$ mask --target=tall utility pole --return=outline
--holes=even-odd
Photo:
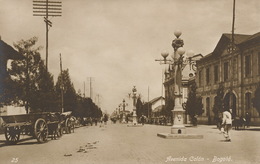
[[[147,106],[148,110],[148,121],[150,119],[150,115],[149,106],[149,85],[148,88],[148,102]]]
[[[92,100],[92,80],[90,76],[90,97]]]
[[[92,77],[88,77],[88,79],[90,83],[90,97],[92,100],[92,91],[93,93],[92,88],[92,82],[93,78]]]
[[[162,71],[162,82],[161,95],[163,98],[163,94],[164,82],[164,71]],[[163,99],[161,97],[161,105],[163,105]]]
[[[61,111],[63,114],[64,110],[63,100],[64,102],[63,98],[63,93],[64,95],[63,90],[64,90],[63,77],[62,68],[62,64],[61,53],[60,56],[60,65],[61,79]]]
[[[97,103],[96,101],[98,107],[100,107],[100,95],[98,94],[96,95],[97,99]]]
[[[235,0],[233,0],[233,11],[232,24],[232,28],[231,43],[231,49],[229,53],[231,53],[231,67],[232,65],[231,71],[232,69],[231,78],[230,92],[229,96],[230,94],[229,101],[229,108],[234,108],[233,105],[233,100],[234,102],[233,95],[233,82],[234,70],[235,72],[234,68],[235,62],[234,64],[234,59],[235,43],[234,38],[235,22]]]
[[[62,11],[61,13],[62,2],[57,1],[45,0],[40,1],[34,0],[33,1],[33,16],[42,16],[44,17],[44,21],[46,24],[46,69],[48,72],[48,37],[49,27],[52,27],[52,23],[49,19],[49,15],[51,17],[56,17],[61,16]]]
[[[234,47],[234,31],[235,27],[234,29],[235,19],[235,0],[233,0],[233,13],[232,26],[232,52],[234,49],[233,45]]]

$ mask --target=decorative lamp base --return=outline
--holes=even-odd
[[[186,129],[184,125],[173,125],[171,128],[171,134],[186,134]]]
[[[143,127],[143,125],[141,124],[128,124],[127,127]]]

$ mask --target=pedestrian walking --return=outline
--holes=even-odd
[[[223,112],[223,117],[222,126],[224,126],[224,134],[223,132],[225,139],[226,137],[226,141],[231,142],[231,137],[232,121],[232,109],[230,109]]]
[[[142,125],[144,125],[145,119],[144,115],[141,116],[141,121]]]
[[[218,115],[216,119],[217,124],[217,128],[221,131],[222,125],[221,127],[222,121],[222,113],[218,113]]]
[[[108,118],[107,114],[104,114],[104,119],[103,117],[104,121],[103,119],[105,126],[107,124]]]

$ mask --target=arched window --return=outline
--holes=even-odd
[[[247,55],[246,57],[245,55],[245,77],[250,77],[251,75],[251,68],[252,70],[251,65],[251,55]]]

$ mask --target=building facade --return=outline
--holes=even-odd
[[[165,105],[165,98],[161,96],[159,97],[157,97],[153,99],[148,102],[149,103],[149,107],[150,107],[152,112],[156,112],[155,109],[159,107],[161,107]]]
[[[196,79],[197,87],[197,94],[203,97],[204,113],[198,120],[202,123],[206,123],[210,124],[214,123],[214,117],[213,108],[218,89],[222,84],[224,88],[223,107],[224,109],[228,108],[232,108],[233,112],[233,117],[244,117],[247,112],[251,115],[251,123],[258,125],[260,124],[259,112],[252,106],[252,99],[258,84],[260,81],[260,32],[252,35],[248,35],[234,34],[234,44],[231,44],[232,36],[231,34],[224,34],[222,35],[213,52],[207,55],[197,62],[197,74]]]
[[[7,64],[8,60],[18,60],[23,59],[23,56],[20,54],[14,49],[9,45],[2,40],[1,41],[1,36],[0,38],[0,116],[5,115],[20,114],[24,114],[24,109],[23,109],[20,107],[10,106],[6,106],[6,104],[5,104],[8,99],[10,95],[8,94],[12,88],[9,87],[11,78],[7,71]],[[3,123],[2,118],[0,118],[0,125]]]
[[[8,91],[10,83],[11,78],[10,77],[7,71],[7,64],[8,60],[19,60],[23,58],[24,57],[20,54],[14,49],[9,45],[2,40],[1,41],[1,36],[0,38],[0,105],[4,105],[2,104],[7,100],[10,95],[7,94],[9,93]]]
[[[157,97],[153,99],[148,102],[149,106],[151,109],[151,122],[154,123],[159,123],[161,118],[162,118],[163,114],[162,116],[162,110],[164,109],[165,105],[165,98],[161,96],[159,97]]]

